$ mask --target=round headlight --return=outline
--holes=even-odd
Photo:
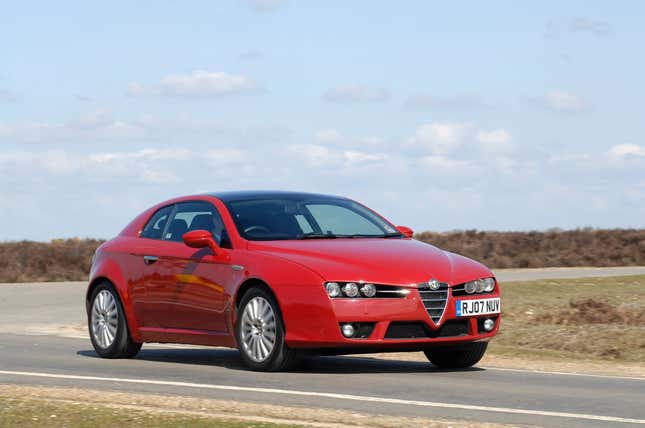
[[[359,292],[358,287],[355,283],[348,283],[343,286],[343,293],[348,297],[354,297],[358,296]]]
[[[333,298],[337,297],[341,295],[341,289],[338,283],[332,282],[330,282],[326,284],[326,290],[329,296],[329,297]]]
[[[494,290],[495,286],[495,280],[492,278],[487,278],[483,280],[485,284],[484,289],[485,292],[491,292]]]
[[[360,290],[362,294],[366,297],[374,297],[376,294],[376,288],[374,284],[369,283],[362,285],[362,286]]]
[[[484,280],[480,279],[476,281],[475,281],[477,285],[477,292],[479,293],[484,292],[485,287],[485,283]]]
[[[466,293],[471,294],[475,293],[477,289],[477,285],[476,281],[470,281],[472,282],[467,282],[464,287]]]

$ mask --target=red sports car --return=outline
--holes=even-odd
[[[291,366],[302,353],[333,354],[396,351],[423,351],[432,363],[441,367],[466,367],[476,364],[484,355],[488,340],[498,332],[500,311],[499,287],[491,271],[480,263],[412,239],[411,229],[393,225],[377,213],[351,199],[315,194],[284,192],[244,191],[208,194],[176,198],[154,206],[135,218],[119,235],[101,246],[94,254],[86,300],[90,338],[98,355],[108,358],[134,357],[144,342],[178,343],[238,347],[245,363],[254,370],[282,370]]]

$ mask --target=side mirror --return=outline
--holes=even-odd
[[[205,230],[194,230],[184,234],[182,237],[185,244],[192,248],[211,248],[211,249],[215,255],[220,248],[214,239],[211,233]]]
[[[412,238],[414,233],[412,229],[408,227],[404,226],[397,226],[398,231],[407,237]]]

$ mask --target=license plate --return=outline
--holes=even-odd
[[[456,300],[456,316],[468,316],[481,315],[496,314],[500,313],[501,303],[500,298],[493,298],[489,299],[482,299],[460,300]]]

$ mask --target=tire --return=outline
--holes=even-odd
[[[486,351],[488,342],[473,342],[465,344],[456,345],[449,347],[444,347],[430,348],[424,351],[426,356],[432,364],[442,368],[465,368],[470,367],[478,363],[482,358]]]
[[[263,288],[254,287],[247,290],[241,300],[238,308],[235,332],[239,350],[243,361],[253,371],[283,371],[291,368],[297,363],[297,353],[286,345],[284,340],[285,334],[285,329],[279,306],[272,294]],[[273,340],[272,346],[268,345]]]
[[[133,341],[128,329],[127,320],[118,294],[112,284],[108,282],[102,282],[92,292],[88,309],[88,327],[90,339],[97,354],[103,358],[133,358],[141,348],[142,344]]]

